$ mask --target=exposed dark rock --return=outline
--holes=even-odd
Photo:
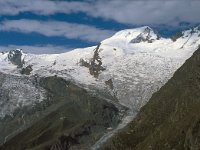
[[[92,65],[83,59],[80,59],[80,63],[79,61],[81,67],[82,66],[89,68],[92,67],[90,66]]]
[[[54,144],[49,147],[46,147],[45,150],[69,150],[69,149],[72,145],[76,145],[79,144],[77,140],[78,139],[72,138],[74,137],[68,136],[63,135],[58,138],[58,142]]]
[[[100,72],[105,70],[106,69],[102,67],[102,63],[101,59],[99,55],[99,50],[101,43],[95,48],[97,49],[94,49],[94,53],[93,57],[91,61],[91,65],[89,69],[90,70],[90,74],[94,76],[94,77],[98,77]]]
[[[137,43],[146,42],[147,40],[148,43],[152,43],[155,39],[151,39],[152,35],[151,37],[151,30],[148,26],[144,31],[144,32],[140,34],[134,39],[129,42],[132,43]],[[160,39],[160,36],[157,34],[156,33],[157,37],[156,39],[158,40]],[[146,35],[147,33],[147,37]]]
[[[28,65],[27,67],[23,68],[22,67],[21,74],[30,75],[30,74],[33,69],[32,70],[32,65]]]
[[[105,84],[109,86],[112,91],[114,88],[113,84],[112,79],[108,79],[110,80],[105,81]]]
[[[188,132],[187,130],[185,141],[184,146],[186,150],[191,150],[189,149],[193,150],[197,150],[200,149],[200,116],[199,119],[195,122],[194,123],[191,127],[190,126]]]
[[[23,66],[24,62],[22,59],[22,51],[18,49],[16,50],[11,50],[8,55],[8,59],[12,64],[17,65],[17,67],[21,68]]]
[[[101,59],[99,55],[99,50],[101,43],[99,44],[98,45],[94,50],[94,54],[93,57],[90,62],[84,61],[86,60],[81,59],[79,63],[81,64],[79,65],[89,68],[90,74],[97,78],[99,76],[100,72],[105,70],[106,69],[102,66],[102,62]]]

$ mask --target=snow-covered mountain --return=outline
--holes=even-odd
[[[140,107],[144,105],[154,92],[158,90],[189,57],[190,57],[200,44],[200,28],[198,27],[185,31],[172,39],[170,38],[165,38],[161,37],[149,27],[145,26],[140,28],[123,30],[118,32],[110,38],[104,40],[97,46],[79,49],[76,49],[72,51],[60,54],[45,54],[41,55],[27,54],[18,49],[0,54],[0,72],[20,76],[30,76],[34,75],[43,76],[49,76],[56,75],[63,78],[72,80],[77,84],[82,86],[90,90],[102,89],[111,91],[109,92],[118,99],[120,103],[130,108],[135,111],[138,111]]]
[[[0,129],[1,133],[0,140],[0,145],[10,140],[21,132],[29,137],[33,137],[33,142],[27,141],[30,145],[42,138],[56,128],[54,135],[57,140],[61,138],[64,133],[68,135],[66,138],[70,138],[76,149],[80,149],[84,147],[96,149],[119,129],[125,126],[151,97],[153,93],[166,83],[173,75],[176,70],[196,51],[200,44],[200,26],[177,34],[170,38],[164,38],[159,35],[149,27],[145,26],[140,28],[123,30],[118,32],[110,38],[104,40],[96,46],[86,48],[76,49],[72,51],[60,54],[45,54],[39,55],[23,53],[22,49],[18,49],[0,53]],[[27,146],[25,136],[21,144]],[[36,129],[39,134],[32,133],[32,128]],[[48,120],[49,124],[47,129],[44,120]],[[53,141],[53,145],[61,144]],[[46,142],[53,139],[45,139]],[[42,142],[37,144],[44,146]],[[45,127],[44,133],[41,133]],[[92,146],[96,141],[96,145]],[[78,145],[74,143],[82,143]],[[66,123],[67,126],[62,126]],[[19,149],[21,148],[19,143]],[[69,125],[74,124],[74,126]]]

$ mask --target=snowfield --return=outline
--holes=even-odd
[[[108,91],[119,100],[119,103],[126,106],[136,113],[148,100],[155,91],[156,91],[170,79],[175,71],[190,57],[200,44],[200,30],[198,27],[183,32],[181,36],[174,40],[161,37],[149,27],[145,26],[140,28],[123,30],[117,33],[111,37],[101,42],[98,48],[95,46],[86,48],[76,49],[72,51],[60,54],[48,54],[38,55],[22,53],[22,59],[24,62],[23,68],[24,68],[30,65],[33,69],[29,77],[36,74],[40,76],[51,76],[55,75],[72,80],[78,84],[83,86],[87,89],[91,90],[96,89],[103,89]],[[28,76],[20,74],[20,68],[9,61],[8,53],[0,53],[0,72],[13,75],[22,76]],[[104,69],[98,71],[98,76],[91,75],[90,69],[92,66],[93,61],[93,69],[95,69],[99,66]],[[80,64],[82,59],[83,61],[90,66]],[[27,101],[28,105],[31,102]],[[109,82],[109,84],[105,84]]]

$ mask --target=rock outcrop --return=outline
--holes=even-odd
[[[18,68],[21,68],[22,67],[24,63],[22,59],[22,50],[18,49],[14,50],[9,51],[8,55],[8,59],[12,64],[17,65]]]

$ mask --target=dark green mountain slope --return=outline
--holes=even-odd
[[[158,92],[154,94],[150,100],[140,111],[136,118],[124,129],[110,140],[103,149],[106,150],[200,150],[200,47],[193,55],[190,59],[189,58],[181,68],[177,70],[173,77],[169,80],[167,84],[162,87]]]
[[[25,116],[24,117],[25,121],[29,120],[32,124],[25,128],[21,132],[17,134],[0,147],[0,150],[58,150],[79,149],[83,150],[86,149],[92,145],[106,132],[108,128],[112,127],[113,129],[120,121],[121,116],[119,109],[114,106],[113,104],[109,103],[104,99],[90,94],[85,90],[75,85],[71,82],[58,77],[49,77],[45,78],[41,78],[39,81],[39,85],[44,88],[48,92],[47,97],[43,106],[41,103],[35,106],[33,112],[30,107],[24,112]],[[12,119],[5,119],[2,121],[4,124],[0,124],[1,128],[1,132],[8,131],[17,126],[17,120],[19,112],[15,112],[15,113]]]

